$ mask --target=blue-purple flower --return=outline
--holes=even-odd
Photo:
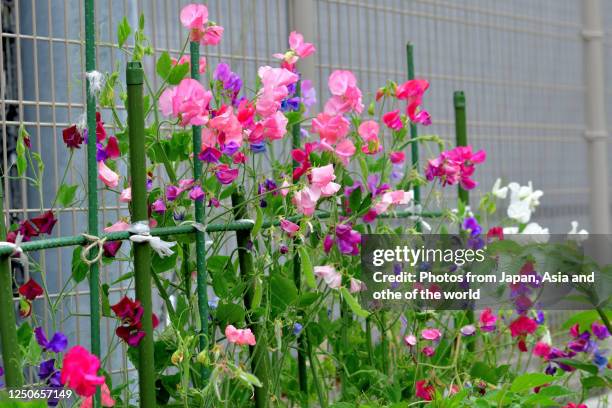
[[[56,332],[49,341],[43,331],[42,327],[39,327],[34,330],[36,339],[39,345],[42,347],[43,351],[47,351],[57,353],[59,353],[65,350],[68,344],[67,338],[64,334],[60,332]]]

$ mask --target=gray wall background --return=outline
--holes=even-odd
[[[482,187],[472,196],[489,189],[497,176],[524,184],[531,181],[546,193],[534,219],[554,232],[568,232],[570,221],[576,219],[588,229],[588,187],[585,140],[581,137],[584,127],[581,19],[580,0],[315,0],[316,38],[309,39],[317,45],[315,82],[319,101],[327,99],[327,77],[333,68],[353,69],[363,91],[371,94],[388,79],[405,80],[405,45],[408,40],[415,44],[417,75],[430,79],[432,85],[425,100],[435,122],[426,133],[437,133],[452,142],[454,136],[452,92],[460,88],[467,94],[469,139],[474,146],[488,150],[489,158],[477,174]],[[0,17],[2,46],[0,66],[3,75],[0,121],[4,175],[14,161],[14,144],[18,123],[24,123],[32,136],[33,148],[41,153],[47,167],[43,204],[25,183],[5,181],[6,204],[14,221],[36,214],[50,202],[60,183],[67,156],[60,130],[77,120],[83,111],[84,19],[81,0],[3,0]],[[210,16],[227,29],[222,43],[207,54],[210,65],[223,59],[250,84],[254,82],[257,66],[274,63],[270,55],[285,49],[289,27],[289,8],[286,0],[208,0]],[[148,34],[157,55],[166,49],[176,56],[186,36],[177,16],[187,1],[159,0],[97,0],[96,5],[98,70],[107,72],[118,66],[122,75],[125,57],[110,45],[116,41],[116,27],[124,14],[135,27],[139,12],[145,13]],[[73,316],[88,312],[88,290],[83,284],[64,302],[56,323],[78,342],[87,343],[87,318]],[[71,249],[45,251],[40,256],[50,294],[58,292],[70,276]],[[54,235],[78,234],[84,230],[86,216],[84,205],[62,210]],[[608,112],[612,113],[612,2],[603,0],[604,11]],[[126,210],[110,195],[101,198],[101,219],[104,224],[115,221]],[[107,283],[130,268],[124,265],[112,269],[104,268],[102,278]],[[78,171],[68,175],[68,182],[76,183],[84,174],[84,152],[79,152]],[[119,372],[128,366],[124,358],[114,358],[106,363],[108,370]],[[108,321],[103,329],[107,339],[111,339],[114,322]],[[116,301],[127,288],[119,287],[110,299]],[[612,143],[608,143],[609,158],[612,153]],[[107,111],[102,114],[111,122]]]

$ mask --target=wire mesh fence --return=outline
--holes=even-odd
[[[560,0],[490,2],[483,0],[444,1],[440,0],[316,0],[314,15],[318,50],[314,82],[318,84],[319,101],[327,95],[325,79],[333,69],[344,68],[355,71],[362,89],[372,92],[389,76],[400,82],[406,76],[404,47],[407,40],[415,44],[417,75],[431,79],[432,87],[427,103],[435,121],[430,130],[450,141],[453,136],[452,90],[464,89],[468,99],[468,123],[471,142],[491,153],[482,173],[481,192],[493,185],[492,174],[524,183],[530,180],[546,194],[536,216],[539,222],[557,232],[566,232],[573,218],[588,226],[588,180],[584,139],[583,82],[580,1]],[[12,175],[18,124],[24,124],[33,137],[33,146],[46,164],[46,182],[41,197],[24,183],[5,178],[5,205],[13,222],[46,208],[62,181],[61,170],[69,158],[61,140],[61,129],[79,120],[84,110],[84,18],[80,0],[3,0],[0,17],[1,33],[0,69],[2,73],[0,119],[3,175]],[[285,48],[285,40],[289,31],[289,6],[286,0],[210,0],[207,6],[226,28],[227,36],[208,58],[228,62],[248,86],[256,80],[248,77],[258,66],[272,62],[271,54]],[[166,50],[177,57],[183,40],[177,13],[189,1],[153,0],[100,0],[96,2],[98,71],[108,71],[124,66],[127,59],[112,46],[121,17],[126,14],[134,27],[141,12],[147,20],[147,34],[157,55]],[[57,320],[63,331],[79,343],[87,337],[88,290],[85,284],[66,298]],[[41,252],[38,259],[44,269],[48,293],[58,293],[70,276],[71,249],[52,249]],[[81,233],[86,222],[85,196],[81,204],[61,211],[54,236],[71,235]],[[100,219],[103,226],[127,214],[127,209],[112,196],[100,195]],[[108,372],[128,372],[126,357],[105,361]],[[121,267],[103,268],[102,279],[109,283],[125,272]],[[612,4],[603,1],[605,27],[612,28]],[[78,171],[67,176],[72,184],[85,177],[85,163],[76,165]],[[110,341],[113,329],[108,321],[103,328],[103,349]],[[605,43],[607,60],[612,56],[612,38],[608,33]],[[612,99],[612,73],[608,69],[607,98]],[[130,288],[117,284],[112,300]],[[42,320],[49,321],[47,308],[38,305]],[[31,271],[18,271],[18,279],[26,279]],[[608,103],[608,112],[612,113],[612,103]]]

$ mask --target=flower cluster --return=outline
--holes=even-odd
[[[439,157],[429,160],[426,169],[426,173],[427,180],[431,181],[437,178],[442,184],[442,186],[460,184],[463,189],[470,190],[476,187],[478,183],[472,179],[475,169],[475,164],[483,163],[486,159],[486,153],[483,149],[473,154],[471,146],[459,146],[455,148],[441,153]]]
[[[144,310],[139,300],[132,301],[129,297],[126,296],[122,298],[120,302],[110,307],[117,317],[121,319],[121,325],[116,330],[116,334],[130,346],[133,347],[137,347],[146,334],[142,329],[142,319],[144,312]],[[158,317],[154,314],[152,315],[153,327],[154,329],[159,323]]]

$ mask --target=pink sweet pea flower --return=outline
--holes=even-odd
[[[328,286],[332,289],[337,289],[341,286],[342,276],[339,272],[337,272],[333,266],[325,265],[327,266],[318,266],[314,267],[314,274],[318,277],[323,279]]]
[[[334,169],[332,163],[322,167],[313,167],[311,170],[311,182],[312,186],[318,188],[320,191],[322,196],[326,197],[334,195],[339,190],[341,186],[333,181],[336,177],[334,173]]]
[[[290,50],[283,54],[277,53],[272,55],[276,58],[283,60],[287,67],[292,68],[299,58],[305,58],[313,54],[316,50],[313,44],[304,42],[303,35],[295,31],[290,33],[289,40]]]
[[[224,27],[217,25],[209,25],[205,30],[200,42],[203,45],[218,45],[222,38],[224,31]]]
[[[290,238],[294,237],[300,229],[299,225],[296,224],[290,221],[285,219],[281,219],[280,223],[280,227],[287,233]]]
[[[151,206],[153,211],[159,214],[163,214],[167,209],[166,205],[163,199],[159,198],[153,202]]]
[[[127,188],[121,191],[119,198],[119,201],[124,203],[128,203],[131,201],[132,197],[132,195],[131,188]]]
[[[496,324],[497,318],[492,312],[490,308],[486,308],[480,313],[479,322],[481,331],[486,332],[490,332],[496,330]]]
[[[205,5],[197,4],[189,4],[182,9],[180,13],[180,20],[183,26],[188,29],[192,31],[192,40],[197,41],[200,39],[193,39],[193,33],[194,31],[198,32],[203,29],[204,25],[208,23],[208,10]],[[198,35],[196,32],[196,36]]]
[[[486,159],[486,152],[482,150],[472,154],[472,146],[459,146],[455,148],[441,153],[439,157],[428,161],[426,172],[426,178],[430,181],[437,177],[441,181],[443,186],[460,183],[461,187],[467,190],[474,189],[478,183],[471,178],[475,170],[475,164],[483,163]]]
[[[329,144],[335,144],[346,137],[349,131],[350,125],[349,121],[344,117],[340,115],[332,115],[325,113],[319,113],[312,121],[312,132],[318,133],[321,140]]]
[[[404,343],[409,347],[414,347],[417,343],[417,337],[413,334],[409,334],[404,337]]]
[[[269,116],[262,121],[263,129],[263,135],[266,139],[271,141],[275,140],[282,139],[287,132],[287,126],[288,120],[282,112],[278,111],[273,114]]]
[[[545,342],[541,341],[537,342],[533,349],[533,354],[537,356],[542,358],[547,359],[548,356],[551,350],[551,345]]]
[[[117,138],[114,136],[110,136],[108,139],[106,148],[105,149],[106,158],[109,159],[116,159],[120,157],[121,153],[119,147]]]
[[[361,91],[356,84],[356,79],[354,75],[351,71],[343,70],[335,70],[330,76],[328,80],[329,90],[333,96],[329,99],[325,106],[324,112],[330,115],[340,115],[352,111],[360,114],[363,110],[362,95]]]
[[[102,407],[114,407],[116,401],[112,397],[109,388],[105,382],[101,387],[101,401]],[[85,398],[81,404],[80,408],[93,408],[93,396]]]
[[[114,188],[118,186],[119,182],[119,175],[109,168],[102,160],[97,163],[98,167],[98,177],[107,187]]]
[[[431,346],[427,346],[422,349],[422,353],[426,356],[428,357],[432,357],[435,353],[435,348]]]
[[[199,201],[203,200],[205,194],[201,187],[197,185],[190,190],[189,194],[189,198],[194,201]]]
[[[358,133],[364,142],[364,146],[362,147],[362,151],[367,154],[374,154],[381,150],[381,148],[378,136],[379,131],[379,127],[378,123],[372,120],[368,120],[361,123],[358,129]]]
[[[420,380],[416,382],[416,391],[415,395],[419,398],[423,399],[424,400],[429,401],[433,400],[435,393],[434,387],[430,385],[428,385],[426,380]]]
[[[224,105],[216,112],[216,116],[209,122],[210,127],[219,131],[222,136],[223,140],[219,140],[220,144],[224,145],[233,142],[240,146],[242,145],[243,137],[242,133],[243,129],[241,123],[235,115],[231,106]],[[209,146],[213,146],[214,143],[210,144],[211,140],[207,139],[206,141]]]
[[[405,160],[405,153],[400,151],[395,151],[397,152],[391,152],[389,156],[392,163],[395,164],[402,164]]]
[[[179,119],[181,126],[196,125],[205,125],[208,121],[208,109],[209,103],[212,98],[212,93],[204,88],[198,81],[190,78],[185,78],[175,87],[167,88],[160,97],[159,102],[160,111],[166,116],[172,116]]]
[[[76,392],[79,396],[90,397],[94,395],[98,386],[105,383],[105,377],[97,375],[100,367],[100,360],[81,346],[77,345],[69,350],[64,357],[63,362],[63,366],[61,372],[61,382]]]
[[[441,338],[441,333],[438,329],[432,328],[428,328],[430,329],[425,329],[421,332],[421,336],[423,339],[435,341]]]
[[[355,146],[351,140],[347,138],[338,143],[335,148],[334,151],[337,157],[340,159],[344,166],[348,166],[349,161],[351,157],[355,154],[356,150]]]
[[[401,119],[399,108],[398,110],[391,111],[384,114],[382,118],[385,125],[392,130],[397,131],[403,128],[403,123]]]
[[[381,214],[387,211],[391,205],[408,205],[412,201],[414,192],[412,191],[394,190],[396,191],[388,191],[382,194],[381,199],[374,207],[376,214]]]
[[[299,79],[298,75],[284,68],[274,68],[267,66],[261,66],[258,71],[258,75],[260,78],[263,86],[260,91],[256,105],[256,112],[265,117],[270,116],[278,111],[280,107],[280,102],[287,97],[289,93],[288,86],[294,83]]]
[[[286,180],[285,179],[281,185],[280,192],[283,197],[285,197],[287,196],[289,192],[289,187],[292,185]]]
[[[104,232],[108,233],[112,232],[116,232],[127,231],[131,226],[132,225],[122,220],[120,220],[109,226],[104,228]]]
[[[256,341],[255,337],[250,329],[237,329],[232,325],[228,325],[225,329],[225,335],[228,341],[231,343],[237,344],[241,346],[247,345],[254,346],[256,345]]]
[[[316,204],[321,195],[320,189],[316,188],[306,187],[294,194],[292,201],[295,206],[299,212],[307,216],[313,216],[316,206]]]
[[[432,123],[429,113],[424,110],[419,110],[422,100],[423,95],[429,86],[428,81],[420,79],[412,79],[398,86],[396,90],[396,95],[398,99],[405,100],[407,101],[407,109],[406,111],[411,121],[415,123],[419,123],[426,126]]]
[[[358,279],[350,277],[350,282],[350,290],[349,288],[350,293],[356,293],[360,292],[368,290],[367,289],[367,287],[364,282]]]

